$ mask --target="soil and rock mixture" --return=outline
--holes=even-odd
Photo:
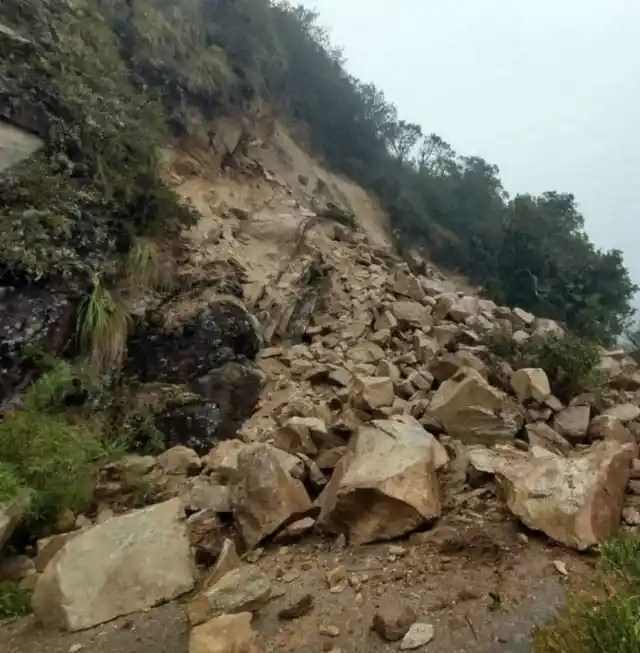
[[[562,325],[479,298],[472,288],[414,255],[406,263],[393,252],[382,210],[364,192],[322,168],[298,148],[280,125],[268,141],[253,144],[240,165],[221,176],[203,152],[176,148],[167,153],[167,174],[178,193],[192,201],[203,219],[182,237],[180,278],[192,290],[159,306],[162,319],[131,341],[129,366],[143,365],[150,380],[178,384],[185,376],[196,380],[205,404],[194,403],[193,390],[161,415],[173,435],[161,456],[131,456],[106,468],[96,491],[96,509],[33,551],[20,581],[34,589],[35,615],[0,624],[1,649],[10,653],[106,653],[313,652],[356,653],[408,650],[439,652],[518,653],[530,650],[530,633],[563,605],[566,587],[588,576],[596,558],[588,552],[620,526],[622,515],[630,528],[640,523],[636,434],[639,410],[637,365],[621,351],[603,352],[601,366],[617,378],[615,398],[605,405],[586,395],[561,400],[552,394],[554,380],[541,369],[516,370],[490,356],[485,337],[495,329],[517,342],[563,333]],[[134,468],[144,476],[144,497],[126,474]],[[8,539],[13,520],[0,513],[0,534]],[[253,613],[253,621],[224,616]],[[166,557],[176,562],[168,574]],[[152,543],[168,542],[163,552]]]

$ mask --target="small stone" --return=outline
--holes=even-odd
[[[294,581],[299,578],[300,574],[299,571],[294,569],[287,572],[283,575],[282,580],[287,583],[290,583]]]
[[[400,650],[414,650],[427,645],[434,639],[435,634],[435,630],[433,625],[426,623],[414,623],[401,641]]]
[[[636,526],[640,525],[640,510],[634,506],[630,506],[623,509],[622,518],[625,523],[630,526]]]
[[[286,608],[281,609],[278,614],[278,617],[282,620],[294,620],[306,615],[312,611],[314,604],[313,596],[309,594],[306,594]]]
[[[344,566],[339,566],[327,572],[326,577],[329,587],[333,587],[337,585],[346,579],[346,571]]]
[[[569,576],[569,573],[567,569],[566,565],[563,561],[559,560],[555,560],[554,559],[553,564],[555,568],[562,576],[567,577]]]
[[[77,653],[82,650],[84,649],[84,645],[80,644],[73,644],[69,649],[68,653]]]
[[[406,635],[410,628],[416,621],[416,614],[409,606],[396,602],[389,602],[382,607],[374,616],[373,621],[373,628],[378,635],[383,639],[387,641],[397,641],[401,639]]]
[[[397,545],[390,545],[388,550],[391,555],[398,557],[402,557],[406,554],[406,550],[404,547]]]
[[[340,631],[338,627],[334,625],[327,625],[323,626],[320,626],[319,631],[320,634],[326,636],[334,638],[340,636]]]

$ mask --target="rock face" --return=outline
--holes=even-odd
[[[19,289],[3,286],[0,277],[0,403],[11,396],[19,384],[24,381],[28,368],[23,359],[24,348],[30,346],[47,353],[57,355],[67,342],[73,332],[74,320],[74,311],[72,303],[63,295],[36,288]]]
[[[545,371],[538,368],[527,368],[518,370],[514,373],[510,380],[511,385],[519,401],[522,403],[530,399],[538,402],[542,402],[551,394],[551,390],[549,380]]]
[[[357,434],[353,452],[344,458],[319,500],[322,510],[319,520],[320,525],[329,531],[347,533],[351,542],[364,543],[390,539],[401,536],[438,517],[441,511],[439,487],[436,470],[446,464],[448,457],[443,447],[412,418],[404,417],[396,420],[375,420],[370,427],[363,427]]]
[[[541,531],[562,544],[581,550],[585,550],[599,543],[616,531],[620,523],[625,491],[634,454],[633,448],[614,442],[602,442],[570,458],[562,457],[534,446],[529,456],[516,452],[506,457],[498,455],[503,460],[495,466],[508,507],[529,528]]]
[[[238,452],[237,465],[238,480],[233,490],[232,501],[237,522],[247,548],[254,548],[266,537],[273,534],[283,527],[308,515],[312,508],[310,499],[303,485],[286,471],[273,447],[265,444],[254,444]]]
[[[182,297],[174,303],[161,306],[163,318],[138,330],[129,344],[131,366],[143,381],[183,383],[197,379],[232,361],[253,360],[260,349],[260,337],[254,321],[240,301],[233,299],[220,299],[216,295],[209,301],[201,297],[196,301],[189,297]]]
[[[464,368],[447,381],[442,384],[433,399],[429,408],[429,414],[441,422],[449,435],[466,443],[490,443],[512,440],[522,425],[524,419],[522,409],[499,390],[489,385],[479,373],[469,368]]]
[[[49,563],[36,585],[32,603],[35,614],[44,625],[76,631],[92,627],[123,615],[148,608],[181,595],[191,590],[195,581],[189,543],[181,501],[174,499],[169,501],[113,518],[70,539]]]
[[[189,643],[189,653],[264,653],[264,648],[260,645],[257,634],[251,627],[252,613],[245,612],[238,614],[220,616],[194,628],[191,632]]]
[[[189,603],[187,611],[191,625],[198,625],[214,617],[227,613],[251,612],[259,609],[267,603],[271,596],[271,584],[267,576],[256,565],[247,565],[234,569],[226,574],[210,587]]]

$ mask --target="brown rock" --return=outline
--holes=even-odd
[[[404,416],[391,420],[375,420],[370,427],[362,428],[356,436],[352,452],[344,457],[318,501],[322,508],[319,524],[330,532],[346,532],[355,544],[395,538],[407,533],[439,516],[441,507],[436,470],[445,465],[449,457],[443,447],[412,418]]]
[[[518,399],[522,403],[531,399],[538,402],[543,402],[547,397],[551,395],[551,387],[546,373],[543,369],[537,368],[524,368],[515,372],[510,379],[510,383]]]
[[[636,439],[628,428],[626,428],[618,418],[605,414],[596,417],[591,421],[588,432],[590,440],[614,440],[622,444],[627,444],[636,445]]]
[[[429,414],[439,420],[445,428],[448,434],[466,443],[490,443],[513,440],[523,423],[524,415],[523,410],[502,392],[488,384],[480,374],[471,368],[463,368],[450,379],[441,385],[432,400],[429,410]]]
[[[529,454],[512,450],[493,450],[487,458],[485,471],[496,471],[508,507],[529,528],[541,531],[557,541],[579,550],[584,550],[594,546],[613,534],[619,528],[624,501],[624,496],[634,452],[632,447],[611,441],[599,443],[568,459],[534,446]],[[477,451],[470,451],[472,464],[479,465]]]
[[[189,653],[264,653],[264,649],[259,642],[258,635],[251,627],[252,614],[247,612],[238,614],[220,616],[194,628],[190,633],[189,646]]]
[[[624,424],[632,421],[640,417],[640,408],[634,404],[628,403],[615,406],[607,410],[604,414],[619,419]]]
[[[398,301],[391,304],[391,311],[398,322],[400,328],[415,327],[424,329],[428,329],[433,323],[433,318],[431,315],[431,309],[417,302],[407,301]]]
[[[393,381],[390,378],[366,376],[368,377],[359,377],[357,380],[356,397],[359,405],[368,410],[377,410],[383,407],[392,405],[395,397]]]
[[[312,611],[314,604],[313,595],[307,594],[292,603],[287,607],[280,610],[277,616],[282,620],[294,620],[306,615]]]
[[[229,539],[224,539],[219,549],[219,553],[214,568],[208,574],[203,584],[206,588],[214,585],[219,581],[227,574],[235,569],[240,567],[242,563],[238,555],[234,542]]]
[[[166,474],[179,475],[186,475],[190,476],[197,475],[203,466],[200,458],[196,452],[182,445],[178,445],[164,452],[157,457],[157,462]]]
[[[384,640],[392,642],[401,640],[406,634],[418,618],[412,608],[396,601],[388,601],[375,613],[372,626],[374,631]]]
[[[585,441],[588,430],[591,410],[590,406],[571,406],[561,411],[555,415],[553,422],[554,429],[561,435],[573,443]]]
[[[266,537],[273,534],[284,526],[308,515],[311,510],[311,502],[303,485],[288,474],[274,448],[264,444],[254,444],[241,451],[238,457],[238,481],[234,487],[232,498],[236,520],[246,545],[250,549],[255,547]]]
[[[246,565],[230,571],[212,585],[208,587],[198,596],[190,601],[187,607],[187,612],[191,625],[197,625],[203,623],[214,617],[226,614],[232,614],[257,611],[269,602],[271,595],[271,584],[268,577],[255,565]]]
[[[32,606],[37,617],[46,626],[62,628],[74,631],[92,627],[120,616],[148,608],[181,595],[191,590],[195,581],[194,572],[181,502],[177,498],[169,501],[113,518],[81,533],[68,541],[49,563],[37,583],[33,596]]]

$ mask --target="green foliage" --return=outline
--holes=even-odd
[[[559,398],[565,400],[582,391],[596,391],[605,384],[607,379],[599,374],[596,367],[600,361],[600,347],[595,341],[570,333],[549,335],[545,337],[533,337],[522,343],[515,342],[509,333],[498,330],[490,333],[486,338],[485,343],[493,356],[507,361],[515,370],[523,368],[543,368],[548,375],[554,392]]]
[[[30,508],[35,521],[48,520],[63,508],[78,510],[84,509],[91,498],[99,466],[115,453],[121,453],[121,449],[115,449],[113,443],[102,438],[102,425],[98,417],[76,414],[64,407],[64,400],[73,378],[68,364],[60,363],[57,367],[39,379],[27,392],[20,408],[7,415],[0,425],[0,478],[5,491],[10,492],[20,486],[31,489]]]
[[[126,351],[126,344],[131,322],[131,317],[125,305],[108,290],[104,286],[98,277],[94,278],[91,292],[85,296],[78,307],[77,320],[77,329],[78,339],[82,350],[99,371],[115,371],[119,370]]]
[[[0,620],[26,615],[30,612],[30,592],[19,587],[17,583],[6,581],[0,581]]]
[[[0,461],[0,503],[9,499],[15,496],[22,485],[21,480],[13,466],[1,460]]]
[[[535,653],[634,653],[640,649],[640,566],[638,559],[640,552],[640,539],[625,533],[604,544],[601,550],[602,556],[592,591],[570,596],[568,610],[557,621],[539,631],[536,635],[534,646]]]

